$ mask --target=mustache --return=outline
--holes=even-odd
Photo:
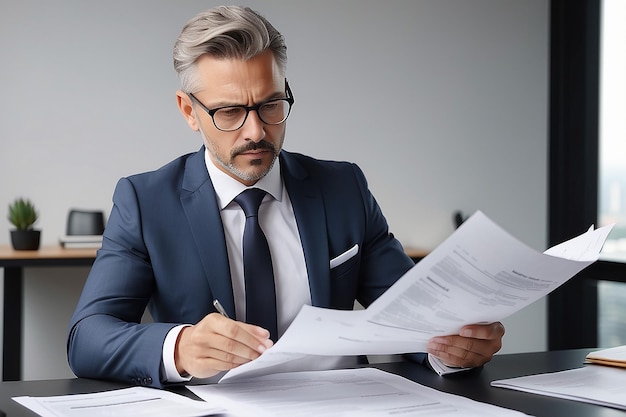
[[[262,149],[271,150],[276,155],[276,148],[274,144],[265,140],[262,140],[258,142],[252,142],[242,147],[231,150],[231,157],[235,157],[239,154],[249,151],[252,151]]]

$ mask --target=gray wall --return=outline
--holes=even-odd
[[[457,208],[469,213],[480,209],[522,241],[539,250],[545,249],[547,192],[548,0],[427,0],[381,1],[363,0],[283,1],[248,1],[249,5],[265,14],[286,36],[290,57],[288,76],[296,101],[289,123],[285,148],[323,158],[353,160],[363,168],[396,236],[407,246],[433,248],[453,231],[451,215]],[[217,4],[212,1],[109,0],[105,2],[0,0],[0,92],[0,208],[19,195],[31,198],[41,211],[40,226],[45,244],[54,244],[63,232],[69,208],[102,209],[109,216],[113,188],[119,176],[154,169],[181,154],[198,150],[202,139],[190,131],[176,109],[174,91],[179,87],[171,62],[171,47],[183,24],[197,12]],[[27,269],[25,284],[25,379],[68,377],[72,375],[66,364],[64,343],[67,324],[88,268]],[[546,349],[545,299],[508,319],[503,352],[537,351]],[[4,214],[0,218],[0,243],[9,243],[9,224]]]

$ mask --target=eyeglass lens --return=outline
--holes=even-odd
[[[238,129],[245,123],[249,110],[244,107],[236,106],[218,109],[213,115],[213,119],[217,128],[223,130],[234,130]],[[263,123],[275,125],[284,122],[289,114],[290,104],[287,100],[281,99],[264,102],[257,110],[257,114]]]

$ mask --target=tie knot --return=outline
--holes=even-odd
[[[266,193],[264,190],[257,188],[251,188],[244,191],[234,198],[234,201],[240,205],[244,212],[246,217],[257,216],[260,205]]]

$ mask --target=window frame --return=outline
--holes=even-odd
[[[591,224],[597,224],[598,219],[599,141],[599,89],[601,0],[550,0],[550,80],[549,153],[548,244],[552,246],[584,232]],[[614,261],[599,260],[582,271],[548,296],[548,350],[598,347],[598,294],[597,285],[600,280],[607,281],[626,282],[626,263]]]

